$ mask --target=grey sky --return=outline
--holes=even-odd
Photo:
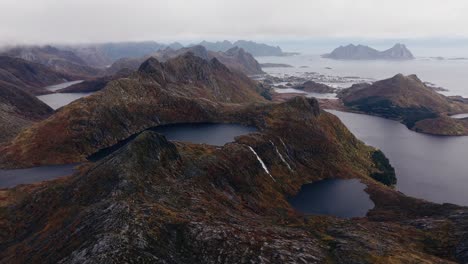
[[[162,41],[204,39],[271,39],[337,37],[390,38],[449,37],[468,37],[468,1],[463,0],[280,0],[108,0],[0,0],[0,42],[10,44],[21,43],[80,42],[93,42],[135,40],[153,40]]]

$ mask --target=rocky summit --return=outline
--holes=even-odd
[[[267,101],[259,94],[264,92],[264,88],[241,73],[230,70],[216,59],[208,61],[189,53],[162,63],[152,57],[142,64],[137,72],[129,77],[112,81],[102,90],[90,96],[78,100],[62,108],[51,117],[25,130],[8,145],[0,147],[3,154],[0,158],[2,166],[26,167],[42,164],[56,164],[83,161],[89,155],[102,148],[108,147],[144,129],[162,124],[185,122],[209,122],[230,120],[221,116],[222,113],[246,103],[263,103]]]

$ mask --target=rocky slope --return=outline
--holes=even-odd
[[[161,61],[165,61],[182,55],[188,52],[190,52],[197,56],[206,60],[217,59],[232,70],[238,71],[248,75],[262,74],[263,72],[259,63],[254,59],[252,55],[239,48],[233,48],[225,52],[217,52],[209,51],[202,46],[198,45],[187,48],[183,48],[176,50],[169,48],[167,48],[146,56],[138,58],[122,58],[113,63],[107,70],[108,74],[113,74],[123,69],[127,69],[134,70],[138,68],[141,63],[151,57],[153,57]]]
[[[332,51],[331,53],[322,55],[322,57],[326,58],[342,60],[409,60],[414,59],[414,57],[404,44],[397,43],[391,48],[387,50],[383,51],[379,51],[370,47],[362,45],[357,45],[350,44],[346,46],[341,46]]]
[[[0,56],[0,84],[2,88],[5,86],[14,87],[31,93],[37,95],[48,93],[43,87],[64,82],[67,79],[72,79],[69,75],[57,72],[47,67],[40,64],[27,61],[22,59],[5,56]]]
[[[206,122],[218,120],[223,112],[236,107],[239,103],[266,102],[259,94],[263,88],[244,75],[230,70],[216,59],[207,61],[187,52],[187,54],[161,63],[153,58],[147,60],[134,75],[110,82],[103,90],[85,98],[80,99],[62,108],[51,117],[23,132],[9,144],[0,150],[3,154],[0,159],[3,166],[32,166],[40,164],[52,164],[82,161],[89,155],[102,148],[108,147],[133,134],[155,125],[182,122]]]
[[[10,140],[26,127],[30,126],[34,122],[44,119],[52,114],[53,110],[51,108],[35,97],[24,91],[17,88],[13,85],[0,81],[0,144]]]
[[[153,132],[144,132],[121,149],[97,163],[84,164],[75,175],[50,182],[1,191],[0,218],[0,263],[295,263],[463,263],[468,261],[467,246],[468,209],[450,205],[435,205],[407,197],[373,180],[370,176],[377,169],[371,157],[375,151],[356,139],[335,116],[320,110],[316,100],[299,97],[281,104],[251,105],[226,114],[250,119],[261,131],[240,137],[234,142],[221,147],[169,142],[162,136]],[[342,219],[331,217],[298,215],[287,201],[287,197],[298,191],[302,184],[332,177],[360,179],[368,185],[368,191],[376,205],[366,218]],[[267,170],[263,168],[253,151],[262,159]]]
[[[235,47],[224,52],[209,53],[210,57],[216,58],[230,69],[239,71],[245,74],[249,75],[262,74],[264,73],[260,65],[254,58],[251,54],[247,52],[241,48]]]
[[[60,49],[52,46],[19,46],[17,47],[9,48],[0,55],[19,58],[32,62],[44,65],[55,71],[70,75],[75,77],[75,79],[80,79],[94,77],[98,76],[103,73],[99,69],[88,66],[86,62],[74,53],[72,51]]]
[[[452,114],[468,112],[468,104],[451,99],[440,94],[428,87],[414,75],[406,76],[399,74],[391,78],[376,82],[371,85],[356,85],[339,93],[339,96],[346,106],[358,111],[393,119],[399,120],[410,128],[416,131],[426,133],[444,135],[461,135],[466,134],[465,129],[465,122],[458,120],[449,120],[447,116]]]

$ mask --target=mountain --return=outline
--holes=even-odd
[[[262,104],[267,101],[259,94],[264,91],[261,86],[244,75],[230,70],[215,58],[208,61],[189,53],[161,63],[154,58],[150,58],[141,65],[138,71],[129,77],[111,81],[99,92],[76,101],[62,108],[49,118],[35,125],[17,137],[11,144],[0,149],[1,154],[0,162],[9,166],[31,166],[39,164],[52,164],[82,161],[89,155],[147,128],[163,124],[182,122],[212,122],[219,119],[222,112],[241,104],[257,102]],[[57,132],[52,138],[51,131]],[[227,104],[224,108],[220,104]]]
[[[165,48],[167,45],[159,43],[152,41],[144,41],[142,42],[128,42],[110,43],[106,43],[97,45],[99,49],[101,49],[103,53],[107,55],[112,61],[122,58],[129,57],[139,57],[156,52],[161,49]]]
[[[370,85],[356,85],[348,89],[341,91],[338,95],[346,106],[359,111],[384,117],[399,120],[410,128],[419,132],[425,132],[433,134],[450,135],[457,135],[464,134],[464,130],[454,129],[454,125],[465,127],[461,121],[453,120],[452,125],[448,126],[440,126],[437,132],[433,130],[429,131],[424,129],[419,125],[422,120],[433,120],[430,122],[443,122],[440,118],[451,114],[468,112],[468,104],[458,102],[436,92],[432,89],[428,87],[415,75],[404,76],[399,74],[394,77],[376,82]],[[445,121],[445,125],[450,124]]]
[[[407,197],[393,189],[373,180],[370,175],[376,171],[375,150],[358,141],[335,116],[320,110],[317,100],[298,97],[281,104],[244,105],[220,115],[225,120],[249,122],[259,128],[259,132],[238,137],[235,141],[221,147],[169,141],[162,135],[147,130],[118,150],[98,162],[82,164],[74,175],[52,181],[2,190],[0,208],[0,259],[6,263],[253,263],[261,262],[280,263],[466,263],[468,256],[466,229],[468,225],[468,208],[448,204],[438,205]],[[366,218],[340,219],[328,216],[304,216],[292,208],[287,199],[299,190],[303,184],[318,181],[325,178],[360,179],[365,185],[375,205]]]
[[[341,46],[332,51],[331,53],[322,55],[322,57],[326,58],[342,60],[409,60],[414,59],[414,57],[404,44],[396,44],[391,48],[387,50],[383,51],[379,51],[367,46],[350,44],[346,46]]]
[[[248,75],[262,74],[264,73],[259,63],[254,58],[251,54],[247,52],[242,48],[236,47],[230,49],[225,52],[210,52],[209,55],[211,57],[217,58],[220,62],[226,65],[230,69],[242,72]]]
[[[52,109],[34,96],[24,91],[19,89],[13,85],[2,80],[0,80],[0,144],[10,140],[26,127],[37,121],[44,119],[53,113]]]
[[[64,81],[73,79],[74,78],[66,74],[57,72],[41,64],[31,62],[23,59],[4,56],[0,56],[0,81],[1,83],[0,88],[6,86],[15,87],[33,94],[38,95],[48,93],[43,87],[64,82]]]
[[[72,51],[61,49],[51,46],[18,46],[16,47],[10,48],[0,54],[1,55],[23,59],[32,62],[41,64],[47,66],[55,71],[70,75],[71,76],[76,76],[76,78],[91,78],[101,75],[101,70],[88,66],[84,60],[83,60]]]
[[[151,57],[155,57],[160,61],[164,61],[184,54],[190,52],[197,56],[206,60],[210,60],[213,58],[217,59],[232,70],[238,71],[248,75],[262,74],[263,72],[258,62],[254,59],[252,55],[239,48],[233,48],[225,52],[217,52],[209,51],[204,47],[200,45],[176,50],[169,48],[164,49],[152,54],[139,58],[126,58],[120,59],[113,63],[107,70],[108,74],[113,74],[118,71],[126,68],[127,69],[134,70],[138,68],[142,62]]]
[[[197,45],[205,46],[204,47],[211,51],[218,51],[225,52],[235,47],[241,48],[254,56],[281,56],[285,55],[279,46],[276,47],[264,44],[251,41],[239,40],[233,43],[227,40],[220,42],[211,42],[203,41]]]

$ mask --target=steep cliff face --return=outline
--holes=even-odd
[[[51,115],[53,111],[51,108],[35,97],[26,92],[16,88],[16,87],[9,84],[0,82],[0,143],[3,143],[11,139],[19,133],[23,128],[30,126],[33,122],[41,120]]]
[[[220,119],[222,111],[237,107],[239,103],[266,102],[257,92],[257,84],[244,75],[231,71],[215,59],[207,61],[190,54],[185,55],[162,63],[154,59],[150,59],[143,63],[138,72],[130,77],[110,82],[105,89],[90,96],[78,100],[64,107],[52,116],[20,134],[13,142],[1,150],[4,154],[0,158],[4,165],[31,166],[37,164],[46,164],[65,163],[84,160],[87,156],[102,148],[107,147],[135,133],[156,125],[183,122],[207,122]]]
[[[118,263],[122,262],[207,263],[223,262],[230,263],[254,262],[359,263],[449,263],[466,260],[466,239],[462,233],[468,222],[468,209],[448,205],[440,206],[409,198],[372,180],[369,175],[376,169],[371,157],[373,150],[356,139],[336,117],[320,110],[315,99],[296,98],[286,103],[247,107],[232,114],[251,118],[262,129],[257,133],[241,136],[234,142],[221,147],[169,142],[162,136],[153,132],[144,132],[119,150],[95,164],[84,164],[74,176],[34,186],[24,186],[2,192],[0,221],[0,259],[6,263]],[[317,216],[306,217],[296,214],[287,201],[287,196],[296,192],[302,184],[330,177],[358,178],[366,183],[376,206],[368,218],[354,219],[340,219]]]
[[[346,106],[356,110],[388,118],[400,120],[410,128],[414,129],[419,132],[424,132],[436,134],[445,134],[458,135],[465,130],[456,127],[464,128],[464,123],[459,120],[453,120],[448,123],[447,117],[441,118],[442,117],[451,114],[468,111],[468,105],[462,102],[458,102],[442,95],[429,88],[419,79],[415,75],[405,76],[399,74],[394,77],[376,82],[371,85],[367,85],[355,86],[342,91],[338,95]],[[438,132],[434,130],[437,127],[443,128],[443,125],[435,126],[433,130],[426,130],[427,126],[422,123],[416,129],[414,125],[423,120],[429,120],[435,124],[445,124],[449,126]]]

